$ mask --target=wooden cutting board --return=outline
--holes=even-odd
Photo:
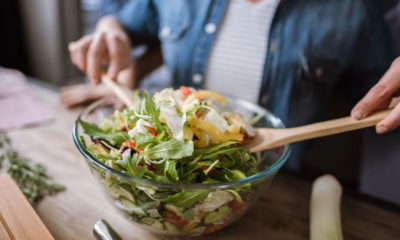
[[[32,240],[55,240],[52,236],[21,191],[16,184],[8,174],[1,174],[0,177],[0,240],[23,240],[27,239]]]

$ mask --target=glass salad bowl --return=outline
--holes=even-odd
[[[284,165],[290,154],[290,149],[289,145],[256,154],[258,173],[235,181],[209,184],[187,184],[156,182],[152,180],[136,177],[114,169],[93,156],[86,149],[83,143],[91,141],[90,137],[85,136],[78,120],[99,124],[101,120],[111,115],[114,111],[113,104],[115,99],[109,98],[95,102],[82,112],[75,124],[73,130],[73,137],[75,145],[86,160],[92,172],[96,177],[101,186],[113,206],[134,223],[140,226],[158,234],[172,236],[191,236],[211,233],[227,226],[242,216],[266,189],[279,169]],[[283,122],[261,107],[243,100],[228,97],[228,104],[224,108],[229,111],[239,112],[247,119],[257,119],[254,127],[261,127],[284,128]]]

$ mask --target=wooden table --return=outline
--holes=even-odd
[[[46,165],[49,174],[58,182],[64,184],[68,189],[64,192],[52,197],[45,198],[36,208],[37,212],[56,239],[76,240],[93,239],[92,228],[97,219],[106,219],[120,234],[124,239],[153,240],[166,238],[147,233],[126,220],[116,212],[106,200],[92,176],[86,163],[75,147],[72,140],[72,125],[80,110],[66,110],[59,103],[58,94],[54,91],[32,84],[33,91],[47,106],[53,110],[56,117],[55,122],[42,126],[13,131],[9,133],[16,148],[21,154]],[[224,230],[210,235],[196,238],[201,240],[212,239],[217,240],[258,239],[297,240],[308,239],[309,205],[311,182],[284,172],[279,174],[271,186],[262,196],[242,219]],[[349,194],[345,193],[342,205],[343,224],[345,239],[400,240],[400,212],[398,208],[381,206],[356,194]]]

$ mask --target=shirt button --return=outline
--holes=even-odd
[[[278,45],[278,44],[276,40],[272,40],[270,43],[270,50],[273,54],[274,53],[277,51]]]
[[[315,75],[318,77],[322,77],[323,73],[323,69],[319,67],[318,67],[315,72]]]
[[[197,73],[195,74],[193,74],[192,79],[194,83],[199,84],[202,82],[203,78],[201,74]]]
[[[170,34],[171,30],[170,27],[166,26],[162,28],[161,33],[161,37],[165,38],[166,37]]]
[[[205,32],[209,34],[213,34],[216,30],[216,25],[213,23],[208,23],[207,25],[206,23],[204,30],[205,28]]]
[[[265,93],[265,95],[262,95],[260,102],[261,102],[261,105],[266,105],[268,101],[268,97]]]

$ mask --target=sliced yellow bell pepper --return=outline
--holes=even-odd
[[[239,141],[243,141],[244,135],[241,133],[225,132],[224,135],[227,136],[228,139],[231,140]]]
[[[195,136],[200,140],[198,140],[195,141],[195,147],[198,148],[204,148],[204,147],[208,146],[209,142],[209,138],[206,133],[199,129],[195,127],[191,126],[190,128]]]
[[[224,105],[228,102],[227,101],[224,96],[215,92],[204,90],[200,90],[192,94],[193,95],[198,98],[203,99],[210,98],[214,99],[218,101],[222,104]]]
[[[204,131],[209,134],[212,135],[212,143],[218,143],[225,142],[231,140],[242,141],[244,136],[240,133],[222,132],[216,127],[212,124],[208,122],[198,118],[192,118],[188,120],[189,125]],[[199,136],[197,138],[201,139]],[[196,136],[196,132],[194,132]]]
[[[192,132],[191,128],[187,127],[184,127],[183,132],[183,138],[189,140],[191,140],[193,137],[193,130]]]
[[[197,118],[192,118],[188,121],[189,125],[190,125],[200,129],[210,134],[214,137],[213,140],[217,142],[223,141],[221,142],[228,141],[228,140],[223,134],[220,130],[210,123],[201,119]]]

